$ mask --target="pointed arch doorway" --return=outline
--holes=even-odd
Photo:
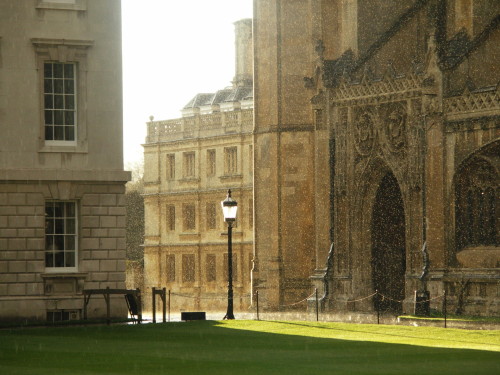
[[[389,311],[399,313],[403,310],[401,301],[405,298],[405,280],[406,262],[405,239],[405,216],[402,195],[397,180],[392,172],[388,172],[381,180],[375,198],[373,209],[371,225],[372,241],[372,276],[373,288],[387,298],[376,298],[374,308],[383,311]]]

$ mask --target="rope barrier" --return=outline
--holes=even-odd
[[[377,294],[377,292],[374,293],[368,296],[364,297],[354,300],[349,300],[345,302],[351,303],[349,302],[356,302],[370,298]]]
[[[314,295],[315,295],[315,292],[312,293],[312,294],[300,301],[290,304],[284,305],[279,305],[282,307],[287,307],[297,305],[308,300],[308,299]]]
[[[420,301],[418,303],[428,302],[441,298],[442,298],[446,295],[442,294],[444,295],[437,296],[426,300]]]

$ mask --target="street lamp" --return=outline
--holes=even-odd
[[[233,312],[233,296],[232,273],[232,226],[236,219],[237,207],[237,202],[231,198],[231,190],[229,189],[225,200],[221,201],[222,211],[223,211],[224,219],[228,225],[228,302],[227,311],[224,319],[235,319]]]

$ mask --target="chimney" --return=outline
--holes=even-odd
[[[232,83],[234,87],[243,86],[253,86],[253,51],[252,28],[252,19],[243,19],[234,23],[235,27],[235,76]]]

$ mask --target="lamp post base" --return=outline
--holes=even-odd
[[[235,318],[233,314],[226,313],[226,314],[223,319],[224,320],[235,320]]]

